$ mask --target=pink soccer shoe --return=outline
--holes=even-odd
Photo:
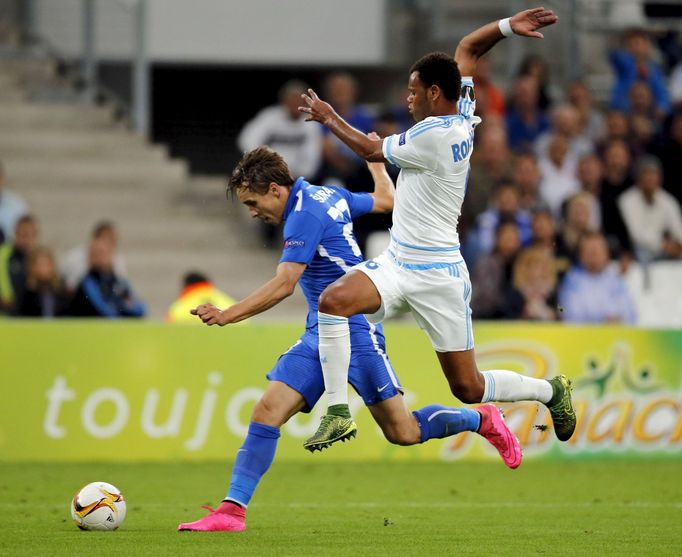
[[[489,441],[497,450],[505,463],[509,468],[514,469],[521,465],[522,453],[520,443],[514,434],[510,431],[505,422],[499,409],[495,406],[491,404],[486,404],[476,408],[481,415],[481,425],[478,433]]]
[[[210,514],[194,522],[180,524],[177,529],[179,531],[220,531],[241,532],[246,529],[245,516],[245,509],[236,505],[230,504],[223,502],[218,509],[213,509],[207,506],[201,506],[211,512]]]

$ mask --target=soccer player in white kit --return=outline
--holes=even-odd
[[[475,127],[481,120],[474,115],[473,76],[477,60],[505,37],[515,34],[529,37],[544,38],[538,29],[555,23],[559,19],[549,10],[534,8],[482,27],[461,39],[453,58],[443,53],[431,53],[416,62],[410,71],[408,105],[417,124],[403,134],[372,140],[348,124],[311,90],[303,98],[307,106],[298,108],[311,120],[322,123],[359,155],[369,161],[386,161],[401,168],[397,184],[390,245],[379,257],[360,264],[325,289],[319,300],[319,352],[328,400],[328,410],[317,431],[303,446],[309,450],[322,449],[348,436],[357,429],[348,409],[347,380],[350,351],[348,317],[362,313],[373,323],[409,310],[430,339],[452,393],[465,403],[537,400],[549,407],[557,437],[565,442],[574,432],[576,420],[571,398],[571,383],[563,374],[548,380],[527,377],[508,370],[490,370],[479,372],[475,359],[470,306],[471,286],[468,270],[459,250],[457,223],[467,186]]]

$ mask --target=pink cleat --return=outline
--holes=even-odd
[[[522,455],[521,447],[517,438],[508,428],[499,409],[495,406],[491,404],[486,404],[476,408],[481,416],[481,425],[478,433],[489,441],[497,450],[505,463],[509,468],[514,469],[521,465]]]
[[[207,506],[201,506],[210,511],[210,514],[194,522],[180,524],[177,529],[179,531],[222,531],[241,532],[246,529],[245,516],[245,509],[234,504],[223,502],[218,509],[213,509]]]

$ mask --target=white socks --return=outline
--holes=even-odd
[[[319,350],[319,354],[329,406],[341,404],[348,405],[348,370],[350,362],[351,348],[349,327],[347,318],[318,312]]]
[[[553,390],[551,385],[547,380],[534,378],[526,376],[507,370],[491,370],[482,372],[485,379],[485,388],[483,397],[481,401],[483,403],[492,401],[501,402],[513,402],[527,400],[536,400],[545,403],[549,402],[553,395]]]

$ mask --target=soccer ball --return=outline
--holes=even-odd
[[[71,505],[71,515],[76,525],[83,530],[116,530],[123,522],[126,515],[126,503],[120,491],[113,485],[103,482],[93,482],[80,489],[73,498]]]

